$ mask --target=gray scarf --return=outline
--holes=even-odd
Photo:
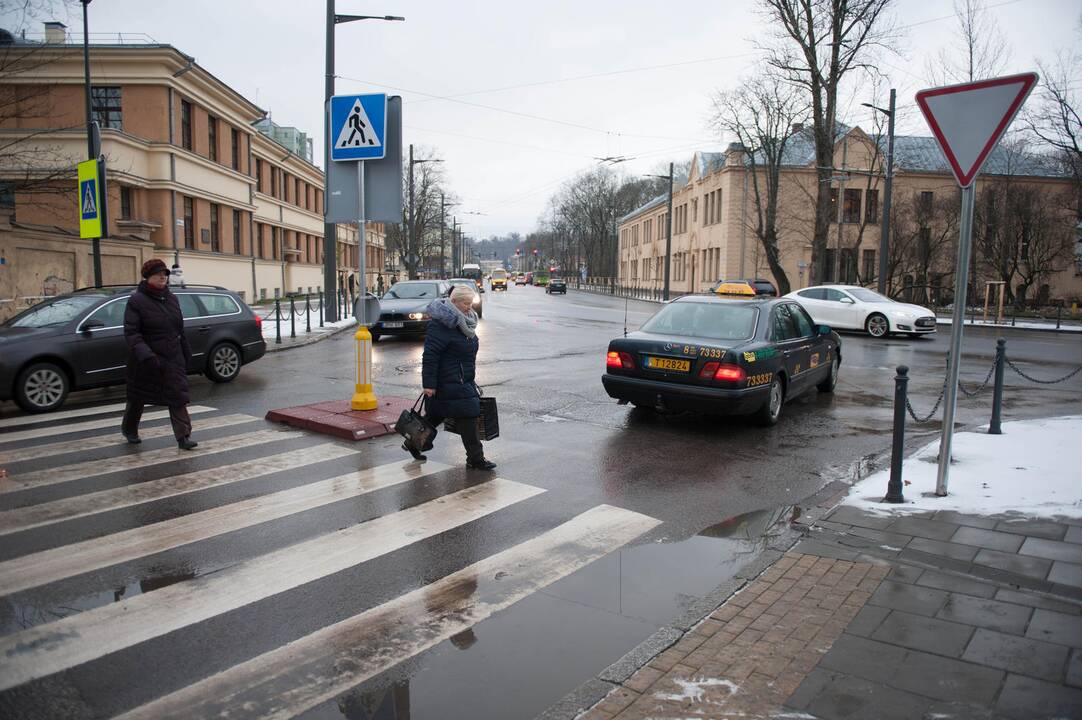
[[[467,313],[463,313],[449,298],[440,298],[431,304],[440,306],[436,312],[429,312],[434,316],[440,316],[439,318],[447,327],[456,327],[468,338],[476,338],[476,329],[479,320],[477,314],[471,308]]]

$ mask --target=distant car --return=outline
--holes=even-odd
[[[507,291],[508,274],[506,270],[500,269],[494,269],[491,275],[490,285],[493,292],[500,290]]]
[[[472,279],[466,278],[452,278],[446,281],[450,286],[458,285],[462,285],[476,291],[476,287]],[[483,309],[481,295],[475,292],[474,298],[472,306],[479,319],[481,318]]]
[[[882,338],[891,333],[904,333],[913,336],[936,333],[936,315],[930,310],[919,305],[897,302],[865,287],[850,285],[823,285],[801,289],[785,296],[800,303],[818,323],[823,323],[839,329],[863,330],[873,337]]]
[[[382,335],[410,335],[417,336],[425,334],[429,318],[427,308],[433,299],[448,296],[451,287],[445,280],[412,280],[395,283],[380,300],[380,317],[371,330],[372,339],[375,343]],[[473,278],[466,278],[472,283]]]
[[[524,277],[525,285],[533,285],[533,272],[526,272]]]
[[[773,283],[768,280],[760,278],[747,279],[720,280],[711,287],[709,291],[719,294],[733,294],[734,286],[745,286],[752,291],[749,294],[771,296],[778,297],[778,292]]]
[[[515,275],[515,285],[527,285],[526,275],[525,273],[520,272]]]
[[[566,294],[567,290],[566,280],[558,278],[551,278],[546,287],[546,293],[550,294],[557,293],[561,293]]]
[[[550,279],[548,272],[537,272],[533,274],[532,283],[536,286],[546,286]]]
[[[82,289],[46,300],[0,324],[0,401],[14,399],[21,408],[32,413],[48,412],[61,407],[70,391],[123,384],[129,350],[123,334],[124,311],[135,285]],[[216,383],[230,382],[238,376],[243,365],[257,360],[267,352],[260,319],[235,292],[216,286],[190,285],[169,288],[177,297],[184,317],[185,335],[193,353],[186,370],[190,374],[202,373]]]
[[[753,414],[763,425],[773,425],[779,420],[783,403],[816,388],[821,392],[833,392],[837,382],[841,358],[841,339],[826,325],[815,325],[807,312],[791,299],[758,297],[736,298],[701,295],[683,296],[664,306],[638,330],[609,342],[603,384],[610,397],[644,408],[724,414]]]

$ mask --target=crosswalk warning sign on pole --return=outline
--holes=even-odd
[[[385,156],[385,147],[387,107],[387,96],[383,94],[364,95],[337,96],[331,97],[331,137],[335,139],[331,149],[331,160],[336,161],[378,160]]]
[[[97,238],[102,237],[102,220],[100,197],[100,182],[98,160],[94,159],[78,163],[78,183],[80,210],[80,238]]]

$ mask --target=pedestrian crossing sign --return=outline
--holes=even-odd
[[[381,160],[385,154],[387,94],[335,96],[331,98],[330,115],[331,157],[332,161]]]
[[[100,199],[100,184],[97,158],[78,163],[78,193],[80,213],[80,238],[99,238],[103,236],[102,229]]]

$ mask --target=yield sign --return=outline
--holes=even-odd
[[[964,188],[970,186],[994,147],[1012,121],[1038,80],[1036,72],[924,90],[917,93],[916,101],[949,163],[959,185]]]

